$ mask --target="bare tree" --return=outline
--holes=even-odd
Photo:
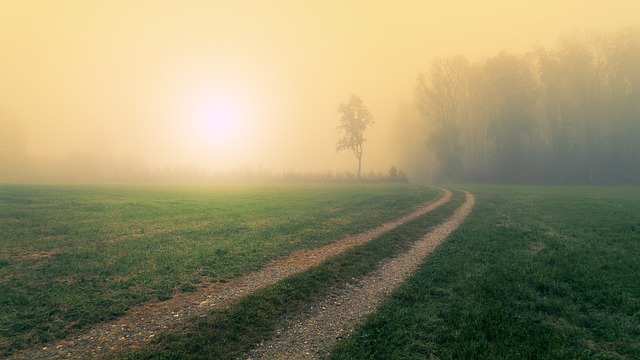
[[[498,175],[502,180],[513,181],[523,176],[526,172],[531,173],[532,153],[532,134],[536,121],[532,113],[537,101],[536,82],[529,59],[524,56],[513,55],[503,52],[487,60],[484,67],[487,75],[490,87],[487,91],[491,93],[496,111],[487,125],[486,135],[495,142],[496,149],[495,156],[498,168]]]
[[[374,120],[372,115],[359,97],[352,94],[346,104],[340,104],[337,111],[342,114],[340,120],[339,126],[337,128],[339,133],[344,133],[337,143],[336,147],[336,151],[341,151],[346,149],[351,150],[358,160],[358,169],[357,174],[359,179],[361,175],[361,168],[363,148],[363,143],[367,141],[364,137],[364,132],[368,126],[374,124]]]
[[[617,33],[579,32],[563,36],[554,48],[535,47],[534,51],[520,55],[503,52],[487,59],[471,62],[460,56],[434,60],[428,70],[419,76],[416,89],[416,103],[421,123],[397,122],[405,127],[402,133],[405,147],[412,143],[406,139],[427,139],[426,154],[415,153],[415,158],[429,159],[406,167],[414,152],[400,151],[400,164],[414,172],[414,167],[426,172],[434,159],[438,162],[434,178],[514,182],[547,181],[553,182],[640,183],[640,27],[621,28]]]
[[[430,71],[426,74],[419,74],[416,90],[416,98],[419,110],[424,120],[433,130],[428,140],[428,146],[433,149],[440,166],[443,177],[450,180],[458,178],[461,168],[462,146],[461,140],[463,113],[463,106],[465,102],[467,74],[470,62],[463,55],[444,59],[438,58],[431,63]]]

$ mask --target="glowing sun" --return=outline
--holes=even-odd
[[[191,128],[192,138],[201,145],[207,144],[206,148],[218,152],[234,152],[241,149],[246,140],[249,131],[248,120],[249,114],[248,109],[249,105],[242,96],[236,93],[221,90],[214,93],[206,93],[194,98],[191,107]]]

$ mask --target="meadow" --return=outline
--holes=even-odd
[[[0,355],[5,355],[17,349],[63,337],[90,325],[117,317],[136,304],[167,299],[177,292],[195,290],[198,283],[222,281],[261,267],[269,261],[301,248],[317,247],[345,235],[359,232],[409,212],[417,205],[439,197],[440,191],[424,186],[400,184],[344,185],[295,185],[199,186],[169,187],[0,185],[0,325]]]
[[[191,291],[200,281],[220,281],[257,268],[273,258],[300,248],[317,246],[349,233],[354,233],[409,212],[415,205],[439,197],[440,191],[425,186],[372,184],[368,185],[321,185],[163,188],[3,186],[0,190],[0,295],[1,344],[3,352],[58,337],[121,314],[134,304],[165,299],[180,291]],[[388,358],[489,359],[640,359],[640,187],[601,187],[458,185],[474,193],[477,200],[472,214],[370,318],[333,350],[332,359]],[[128,359],[179,359],[234,358],[242,355],[256,343],[271,336],[280,318],[303,310],[337,287],[356,281],[381,261],[402,251],[436,224],[446,219],[463,200],[462,192],[455,190],[452,201],[363,245],[350,250],[304,272],[253,293],[229,307],[198,320],[183,332],[161,334],[149,348],[121,356]]]
[[[249,350],[256,344],[274,335],[282,318],[304,312],[333,291],[349,284],[353,284],[373,270],[383,261],[407,249],[433,227],[447,219],[464,200],[464,193],[455,190],[451,201],[422,216],[407,222],[368,242],[345,251],[306,271],[299,273],[270,286],[258,290],[226,308],[213,310],[209,316],[196,319],[187,330],[176,332],[166,332],[157,337],[154,343],[147,348],[128,354],[123,354],[120,358],[129,360],[190,359],[227,359],[246,358]]]
[[[371,316],[358,332],[337,346],[332,355],[335,359],[393,358],[420,359],[640,359],[640,187],[463,186],[477,195],[476,207],[470,216],[425,262],[418,272],[392,295],[377,313]]]

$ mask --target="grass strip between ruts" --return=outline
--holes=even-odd
[[[431,212],[404,224],[365,244],[354,248],[332,258],[317,266],[248,295],[228,308],[213,311],[210,316],[198,319],[187,331],[161,334],[153,348],[143,349],[121,357],[128,359],[186,359],[235,358],[247,352],[257,343],[271,336],[280,318],[285,315],[301,311],[309,305],[327,295],[332,289],[356,280],[374,269],[380,261],[393,256],[406,249],[426,233],[428,229],[442,222],[454,212],[464,201],[464,193],[455,191],[451,201],[443,205]]]

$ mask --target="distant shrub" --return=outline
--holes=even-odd
[[[388,180],[391,182],[403,182],[407,183],[408,182],[408,178],[405,173],[400,170],[394,166],[393,166],[389,169],[388,174]]]

